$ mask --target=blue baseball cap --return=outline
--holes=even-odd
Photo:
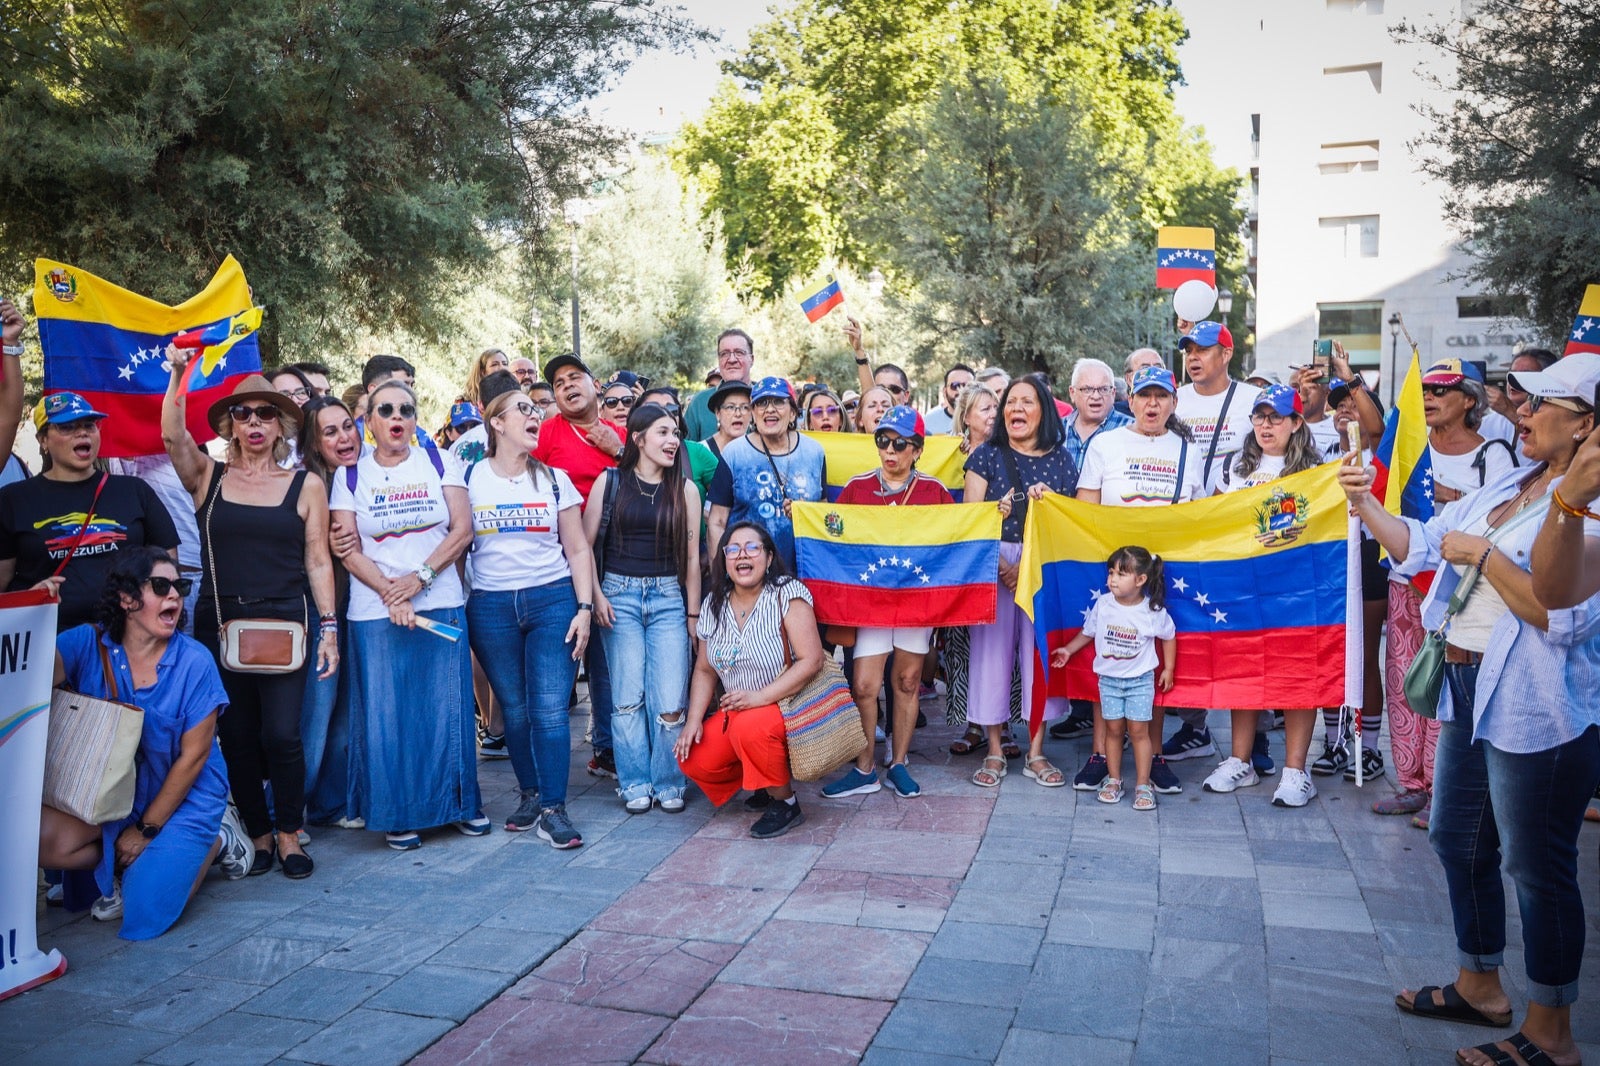
[[[460,429],[468,426],[483,423],[482,413],[476,405],[468,401],[454,403],[450,410],[450,424],[453,428]]]
[[[768,376],[757,381],[750,391],[750,398],[752,405],[766,398],[779,398],[787,400],[791,405],[796,405],[795,394],[788,381],[782,377],[774,376]]]
[[[1231,332],[1223,324],[1213,321],[1203,321],[1195,324],[1189,333],[1179,340],[1179,350],[1186,350],[1190,347],[1208,348],[1219,345],[1232,349],[1233,343]]]
[[[80,421],[86,419],[102,419],[108,417],[106,413],[95,410],[83,397],[76,393],[67,391],[48,394],[41,401],[41,417],[36,421],[39,427],[45,424],[58,425]]]
[[[1177,388],[1174,376],[1171,371],[1163,367],[1151,366],[1140,369],[1135,375],[1130,387],[1131,394],[1137,394],[1147,388],[1157,387],[1175,395]]]
[[[1285,385],[1272,385],[1262,390],[1254,406],[1258,408],[1264,406],[1271,408],[1277,415],[1286,416],[1293,414],[1303,415],[1303,403],[1298,391]]]
[[[909,406],[900,405],[892,408],[881,418],[877,426],[877,431],[892,430],[904,438],[925,438],[925,425],[922,416]]]

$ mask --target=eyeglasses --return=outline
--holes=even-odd
[[[718,409],[718,413],[725,413],[736,416],[747,416],[751,414],[753,408],[748,404],[725,404]]]
[[[829,417],[838,416],[841,412],[841,407],[837,405],[813,405],[807,413],[812,416],[821,415]]]
[[[533,403],[526,401],[519,401],[513,405],[513,409],[518,413],[526,417],[534,417],[542,413]]]
[[[790,401],[781,397],[765,397],[754,402],[753,408],[759,410],[779,406],[787,407]]]
[[[630,394],[621,396],[609,397],[602,400],[602,406],[610,409],[614,409],[618,407],[629,408],[633,408],[636,398]]]
[[[895,384],[890,384],[881,386],[895,396],[905,395],[908,391],[906,387]]]
[[[180,597],[187,597],[193,586],[193,579],[183,578],[170,579],[163,576],[152,576],[146,582],[154,593],[159,597],[165,597],[175,589]]]
[[[52,427],[57,433],[69,436],[81,433],[93,433],[99,430],[99,419],[93,418],[86,418],[66,423],[56,424]]]
[[[535,405],[542,409],[555,405],[555,401],[553,397],[547,397],[531,400]]]
[[[746,349],[738,348],[731,349],[719,350],[717,354],[719,359],[741,358],[740,359],[749,357],[751,353]]]
[[[1526,402],[1531,412],[1536,412],[1546,404],[1564,409],[1579,414],[1592,414],[1592,408],[1580,401],[1572,399],[1534,395],[1529,395]]]
[[[1257,411],[1252,413],[1250,417],[1252,424],[1258,426],[1263,425],[1276,426],[1281,424],[1289,417],[1273,411]]]
[[[1114,394],[1115,390],[1114,386],[1072,386],[1070,391],[1075,391],[1080,393],[1085,396],[1096,397],[1101,397]]]
[[[887,450],[892,450],[898,453],[916,446],[913,440],[898,436],[892,437],[880,433],[875,435],[874,439],[876,446],[880,451]]]
[[[1424,386],[1423,392],[1438,399],[1446,396],[1453,392],[1463,391],[1457,386],[1435,386]]]
[[[763,553],[764,549],[760,542],[751,542],[743,544],[730,543],[723,548],[723,553],[729,560],[743,556],[757,556]]]
[[[414,403],[402,403],[398,405],[386,402],[378,405],[373,410],[378,417],[387,419],[395,416],[397,412],[402,419],[414,420],[417,412]]]
[[[279,393],[299,403],[303,403],[311,397],[312,393],[308,388],[303,386],[292,389],[278,389]]]
[[[264,423],[276,420],[279,415],[279,410],[276,406],[269,404],[254,405],[238,404],[229,407],[228,412],[230,417],[233,421],[243,423],[255,419]]]

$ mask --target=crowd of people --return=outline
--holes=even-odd
[[[215,862],[230,876],[313,874],[306,824],[366,828],[401,852],[422,846],[427,830],[491,833],[478,788],[478,758],[509,758],[521,799],[500,824],[566,849],[584,842],[566,809],[575,682],[587,679],[589,775],[612,778],[629,814],[683,811],[694,786],[718,807],[746,790],[754,838],[777,837],[801,822],[779,705],[839,655],[873,744],[821,788],[823,797],[920,792],[909,758],[922,695],[942,676],[954,755],[979,754],[972,784],[998,788],[1014,759],[1037,786],[1085,789],[1109,805],[1123,800],[1123,743],[1131,745],[1135,811],[1184,788],[1168,763],[1218,755],[1207,713],[1230,712],[1232,744],[1202,788],[1226,794],[1278,773],[1267,733],[1285,730],[1277,807],[1302,808],[1317,795],[1314,776],[1355,776],[1348,721],[1327,707],[1315,754],[1317,708],[1174,709],[1182,723],[1167,737],[1155,692],[1172,687],[1175,646],[1161,558],[1130,544],[1107,560],[1107,586],[1078,637],[1050,657],[1053,669],[1092,644],[1100,701],[1045,699],[1044,723],[1019,744],[1035,680],[1032,622],[1013,602],[1028,507],[1050,493],[1112,507],[1168,506],[1259,486],[1333,460],[1362,530],[1362,595],[1367,646],[1361,771],[1375,779],[1387,771],[1376,741],[1386,719],[1399,792],[1372,805],[1424,828],[1446,871],[1461,957],[1454,984],[1401,993],[1396,1006],[1414,1014],[1505,1025],[1503,869],[1518,887],[1531,1001],[1519,1044],[1565,1056],[1584,928],[1575,861],[1578,829],[1600,777],[1600,523],[1600,437],[1593,432],[1600,357],[1522,351],[1500,389],[1459,359],[1434,361],[1422,376],[1435,518],[1396,518],[1373,496],[1371,456],[1385,427],[1382,405],[1342,351],[1276,378],[1232,379],[1233,337],[1220,322],[1179,323],[1182,385],[1159,351],[1139,348],[1120,362],[1080,357],[1059,400],[1047,375],[952,365],[930,409],[918,411],[904,370],[872,363],[851,320],[858,379],[845,389],[760,375],[751,336],[732,328],[716,339],[716,368],[693,398],[624,369],[603,382],[574,353],[541,366],[494,348],[472,360],[445,424],[427,433],[407,360],[376,355],[356,386],[336,395],[326,367],[301,362],[249,377],[206,412],[215,443],[189,434],[179,349],[160,417],[166,457],[100,460],[101,411],[70,391],[47,395],[32,409],[45,469],[0,488],[0,585],[53,588],[60,600],[58,679],[87,694],[122,694],[148,711],[134,812],[106,827],[45,811],[41,866],[96,874],[96,917],[122,917],[124,937],[159,936]],[[846,473],[842,504],[950,506],[946,486],[916,469],[930,435],[954,435],[965,458],[964,501],[991,503],[1002,514],[995,622],[958,629],[862,629],[848,636],[818,625],[797,567],[792,504],[823,499],[830,479],[820,433],[871,434],[880,465]],[[1439,706],[1409,706],[1404,678],[1426,635],[1448,623]],[[304,650],[267,671],[239,656],[238,634],[266,621],[298,627]],[[8,454],[23,411],[21,366],[9,355],[0,375],[0,453]],[[1044,753],[1046,738],[1090,738],[1088,759],[1072,777]],[[5,347],[14,349],[25,321],[0,301]]]

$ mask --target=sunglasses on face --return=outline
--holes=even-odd
[[[1593,410],[1579,401],[1565,398],[1529,395],[1526,402],[1531,412],[1537,412],[1546,404],[1579,414],[1589,414]]]
[[[278,408],[270,404],[252,405],[240,404],[231,406],[228,413],[233,421],[242,423],[255,419],[264,423],[276,420],[278,416]]]
[[[416,416],[416,406],[411,403],[402,403],[398,405],[386,402],[376,406],[375,412],[378,417],[386,419],[394,417],[397,412],[402,419],[413,420]]]
[[[635,401],[635,397],[630,394],[621,396],[604,398],[601,405],[609,409],[614,409],[618,407],[629,408],[633,408]]]
[[[843,407],[844,411],[848,413],[854,413],[858,407],[858,402],[854,401],[844,402]]]
[[[897,453],[902,452],[915,446],[913,441],[903,437],[892,437],[879,433],[874,438],[876,446],[880,451],[887,450],[892,450]]]
[[[764,550],[760,541],[743,544],[730,543],[724,547],[723,553],[729,560],[743,556],[759,556]]]
[[[1458,386],[1424,386],[1423,390],[1425,394],[1438,398],[1444,397],[1452,393],[1461,391]]]
[[[820,415],[831,417],[838,416],[841,412],[841,407],[837,405],[815,405],[810,409],[810,413],[813,417]]]
[[[906,394],[908,391],[906,387],[896,384],[889,384],[882,386],[893,395],[898,396]]]
[[[153,576],[146,582],[157,597],[166,597],[171,591],[175,590],[181,598],[188,596],[193,586],[193,580],[189,578],[179,578],[173,579],[162,576]]]

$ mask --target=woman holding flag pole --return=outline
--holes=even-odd
[[[1459,953],[1457,978],[1449,986],[1400,991],[1395,1006],[1408,1014],[1500,1028],[1510,1025],[1514,1010],[1498,976],[1507,943],[1502,869],[1515,884],[1521,918],[1529,1009],[1520,1031],[1507,1040],[1458,1051],[1457,1062],[1469,1065],[1578,1063],[1569,1012],[1578,992],[1586,923],[1576,869],[1578,833],[1600,775],[1600,729],[1592,682],[1600,673],[1600,595],[1549,597],[1573,606],[1553,609],[1543,605],[1531,568],[1552,564],[1570,586],[1572,573],[1539,547],[1560,540],[1566,526],[1581,527],[1585,538],[1600,535],[1600,526],[1583,503],[1586,487],[1565,482],[1581,442],[1594,431],[1594,396],[1600,384],[1600,354],[1569,356],[1544,373],[1513,373],[1512,384],[1530,395],[1519,412],[1521,451],[1534,465],[1504,472],[1425,522],[1389,514],[1371,493],[1372,473],[1348,458],[1340,482],[1363,522],[1389,553],[1402,577],[1433,568],[1438,573],[1420,610],[1426,632],[1444,634],[1442,674],[1437,707],[1438,734],[1429,840],[1444,867]]]

